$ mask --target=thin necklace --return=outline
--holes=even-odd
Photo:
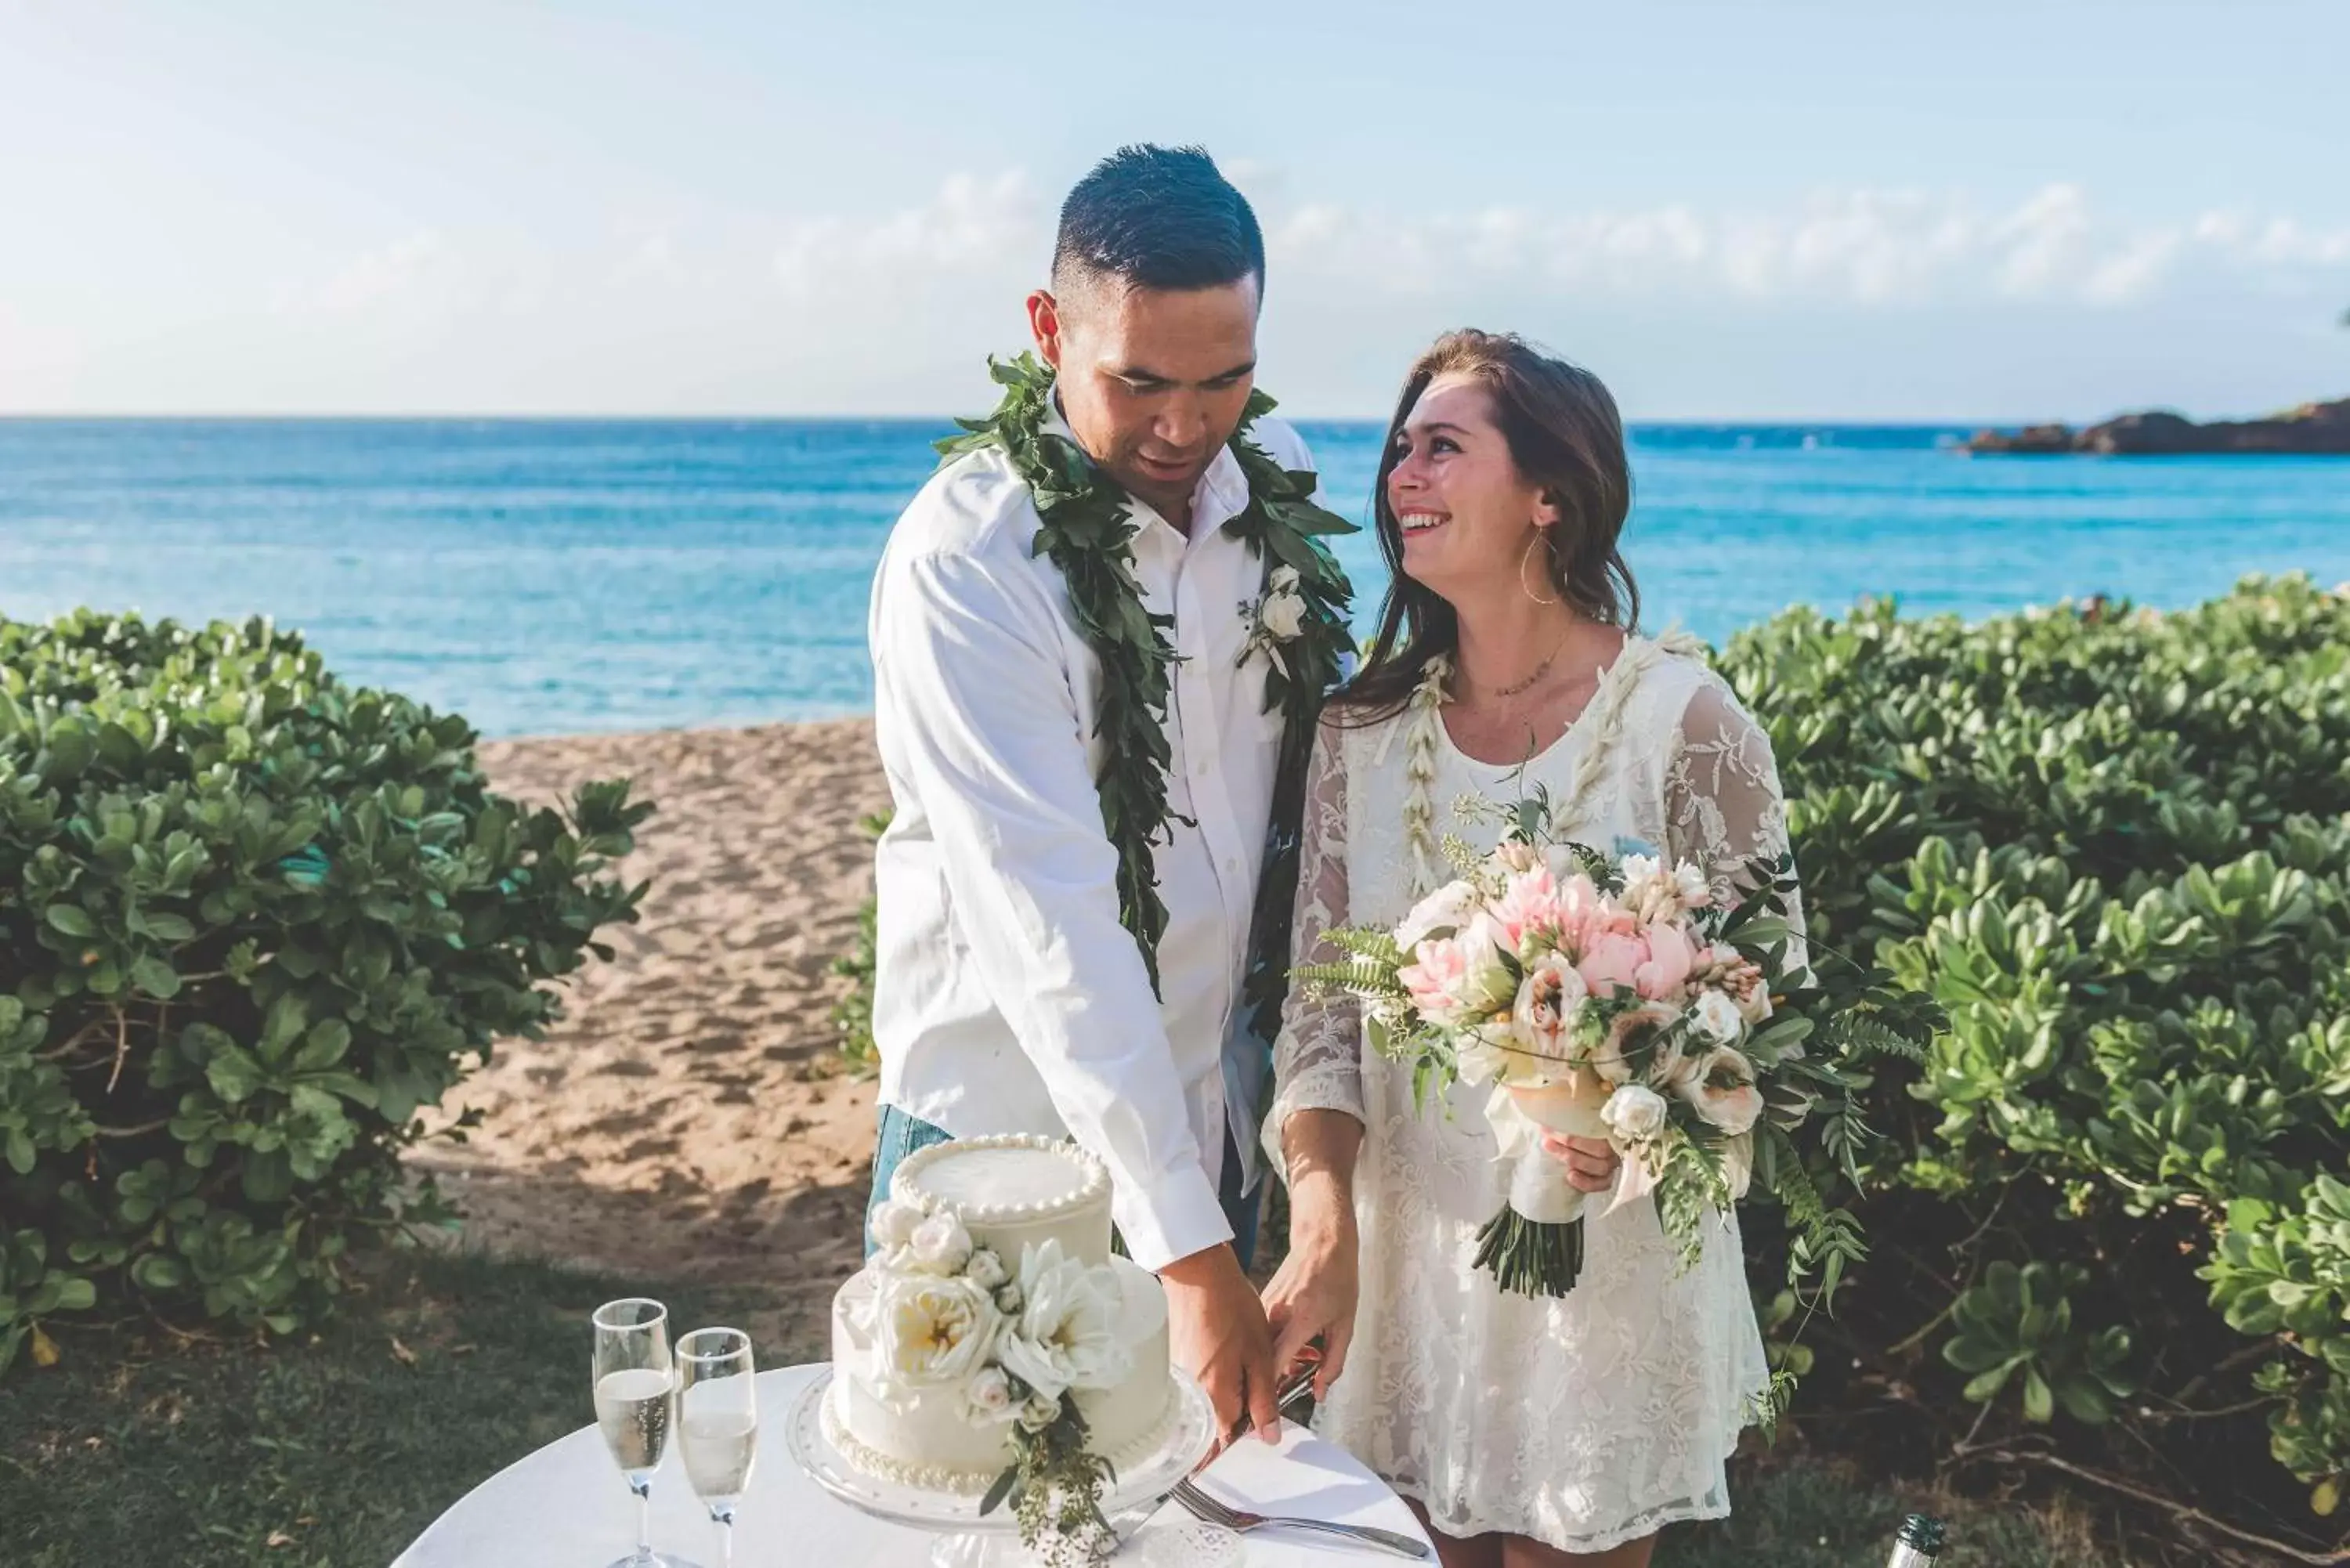
[[[1492,695],[1498,698],[1513,697],[1532,688],[1547,671],[1563,648],[1567,635],[1563,632],[1558,641],[1527,676],[1518,682],[1492,689]]]

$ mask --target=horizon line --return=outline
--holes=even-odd
[[[951,424],[964,416],[953,413],[630,412],[317,411],[30,411],[0,410],[0,423],[203,422],[218,423],[624,423],[656,424],[724,423]],[[1850,428],[1997,428],[2054,422],[2083,422],[2072,416],[1984,417],[1859,417],[1831,415],[1777,415],[1770,416],[1684,416],[1627,418],[1626,427],[1775,427],[1830,425]],[[1385,424],[1388,414],[1295,413],[1284,408],[1277,416],[1293,424]],[[2162,405],[2149,405],[2128,412],[2154,411]]]

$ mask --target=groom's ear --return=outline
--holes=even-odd
[[[1046,365],[1057,370],[1061,364],[1061,322],[1059,304],[1049,291],[1040,289],[1032,293],[1026,300],[1027,314],[1038,354]]]

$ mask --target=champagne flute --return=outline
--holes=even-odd
[[[677,1568],[653,1552],[650,1543],[650,1486],[664,1457],[674,1411],[675,1387],[666,1309],[656,1300],[629,1298],[606,1303],[594,1313],[594,1402],[601,1434],[639,1503],[638,1545],[634,1553],[611,1564],[609,1568]]]
[[[736,1510],[755,1459],[757,1422],[753,1348],[747,1335],[737,1329],[716,1327],[693,1330],[680,1340],[680,1433],[688,1480],[722,1531],[722,1568],[732,1568],[732,1547]]]

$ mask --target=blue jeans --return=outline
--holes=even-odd
[[[887,1105],[880,1106],[865,1243],[868,1258],[877,1248],[870,1228],[871,1214],[888,1196],[890,1180],[899,1164],[916,1150],[952,1140],[941,1128]],[[1258,1229],[1262,1191],[1245,1194],[1241,1190],[1242,1163],[1228,1126],[1225,1132],[1219,1184],[1219,1201],[1234,1232],[1232,1244],[1243,1272],[1251,1266]]]

